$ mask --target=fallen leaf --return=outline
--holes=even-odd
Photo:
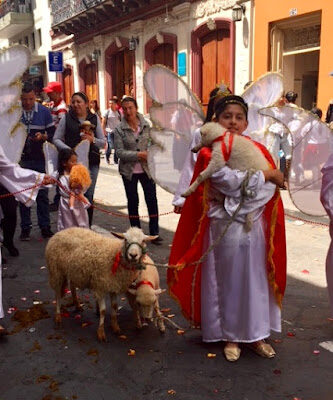
[[[165,312],[166,313],[171,311],[171,308],[163,308],[162,310],[161,308],[161,312]]]
[[[207,353],[207,358],[215,358],[216,356],[216,354],[214,353]]]
[[[177,332],[178,335],[184,335],[185,331],[180,329],[178,329]]]
[[[171,389],[166,392],[170,395],[175,395],[176,393],[176,391],[172,389]]]
[[[48,375],[42,375],[38,377],[36,381],[36,383],[39,383],[44,382],[51,379],[52,378]]]
[[[47,266],[43,266],[39,268],[42,270],[47,268],[45,267]]]
[[[123,297],[122,296],[121,301],[125,301],[126,299],[127,298]]]
[[[167,316],[168,318],[172,318],[175,317],[175,314],[168,314]]]
[[[330,317],[326,319],[328,319],[328,321],[333,321],[333,318]]]
[[[58,386],[58,382],[56,381],[52,381],[50,385],[49,384],[49,389],[54,392],[59,390]]]
[[[117,337],[119,337],[119,339],[123,340],[127,340],[127,336],[125,335],[121,335]]]
[[[282,343],[282,340],[280,339],[274,339],[273,342],[276,343]]]
[[[89,351],[88,349],[87,355],[97,356],[99,353],[97,349],[90,349]]]
[[[128,356],[135,356],[136,352],[134,349],[129,349],[128,354]]]

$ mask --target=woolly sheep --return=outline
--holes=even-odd
[[[158,270],[153,264],[152,260],[146,255],[144,261],[146,264],[146,268],[140,271],[138,277],[132,284],[128,290],[127,295],[130,304],[133,310],[137,328],[142,328],[142,319],[152,319],[154,311],[155,311],[157,318],[157,325],[161,333],[165,332],[165,327],[162,314],[159,307],[158,296],[166,290],[160,288],[160,282]]]
[[[58,232],[48,242],[45,253],[46,261],[49,272],[49,281],[56,294],[56,310],[55,321],[57,326],[61,325],[60,301],[67,283],[69,280],[74,303],[77,308],[80,306],[76,294],[76,286],[80,289],[91,289],[95,295],[98,302],[100,313],[99,326],[97,330],[97,336],[100,341],[106,341],[104,325],[106,307],[105,302],[105,295],[110,292],[111,302],[111,329],[118,334],[120,330],[117,320],[117,313],[116,294],[125,293],[132,282],[138,277],[146,247],[146,242],[153,240],[157,236],[147,236],[138,228],[132,227],[123,235],[125,240],[106,237],[87,229],[74,227]],[[121,253],[118,269],[113,270],[117,253]]]
[[[221,125],[215,122],[210,122],[202,126],[201,131],[201,143],[192,149],[193,152],[197,152],[204,146],[212,148],[212,154],[211,159],[206,169],[200,173],[196,179],[182,195],[183,197],[187,197],[195,191],[200,184],[202,182],[209,178],[216,172],[227,164],[232,169],[237,169],[242,171],[249,170],[266,170],[270,168],[269,164],[265,157],[257,146],[250,140],[240,135],[234,135],[233,138],[232,148],[229,150],[229,138],[231,134],[224,129]],[[229,160],[225,161],[222,149],[222,142],[218,141],[214,142],[214,140],[222,136],[224,135],[223,140],[230,155]],[[249,216],[246,226],[246,229],[251,230],[251,216]]]

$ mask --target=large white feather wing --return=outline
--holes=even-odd
[[[58,171],[58,151],[57,149],[52,143],[48,142],[44,142],[43,146],[43,150],[45,158],[45,169],[47,174],[54,176],[56,176],[56,175]]]
[[[270,117],[285,125],[289,130],[291,134],[293,143],[292,157],[289,178],[289,193],[294,203],[299,210],[307,214],[314,216],[321,216],[326,214],[320,200],[321,175],[320,170],[333,150],[333,134],[331,129],[313,114],[303,109],[296,107],[286,106],[282,107],[271,107],[260,110],[260,113]]]

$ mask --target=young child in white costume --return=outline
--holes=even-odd
[[[46,185],[53,183],[53,179],[46,175],[38,172],[27,169],[24,169],[13,163],[7,158],[1,146],[0,147],[0,183],[11,193],[20,191],[35,185]],[[15,195],[15,198],[29,207],[32,205],[36,198],[40,186],[30,190],[24,191]],[[2,304],[2,290],[1,267],[1,254],[0,255],[0,319],[4,317],[4,314]],[[0,337],[6,332],[4,327],[0,324]],[[1,247],[0,252],[1,253]]]

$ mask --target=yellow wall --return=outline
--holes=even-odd
[[[289,17],[290,9],[296,8],[298,13],[296,18],[303,14],[322,11],[321,28],[321,44],[319,66],[318,99],[318,105],[325,113],[329,102],[333,97],[333,77],[328,76],[333,69],[333,0],[317,0],[313,1],[307,0],[255,0],[255,32],[254,55],[254,79],[263,74],[269,69],[268,61],[269,49],[269,23],[294,17]]]

